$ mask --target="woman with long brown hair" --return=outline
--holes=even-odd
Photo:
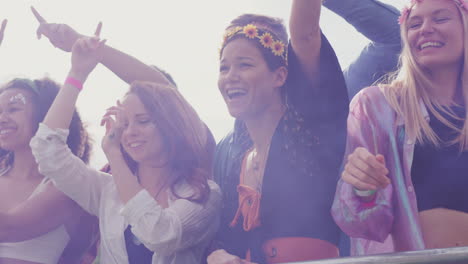
[[[103,121],[108,131],[101,144],[112,169],[112,176],[92,169],[72,157],[63,142],[67,136],[66,126],[70,121],[70,110],[75,104],[83,83],[97,64],[96,52],[104,45],[95,38],[81,38],[74,44],[72,54],[72,67],[65,83],[33,140],[32,147],[42,173],[53,180],[57,187],[100,220],[100,260],[107,263],[199,263],[209,242],[217,229],[220,200],[219,188],[210,180],[212,155],[205,147],[208,135],[206,128],[194,110],[175,88],[163,77],[157,82],[133,82],[121,103],[108,109]]]

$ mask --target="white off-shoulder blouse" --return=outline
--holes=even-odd
[[[177,199],[169,193],[169,208],[162,208],[145,189],[141,191],[125,204],[121,202],[112,176],[89,167],[71,152],[66,143],[69,130],[61,129],[52,129],[41,123],[37,132],[30,144],[41,173],[52,180],[58,189],[62,191],[86,210],[99,218],[99,222],[101,238],[100,245],[100,263],[107,264],[123,264],[128,263],[128,257],[126,251],[124,232],[128,225],[131,225],[131,231],[147,248],[154,252],[152,260],[152,264],[181,264],[200,263],[206,248],[218,229],[221,200],[221,193],[219,188],[214,182],[208,181],[211,190],[208,201],[203,205],[184,199]],[[181,196],[190,195],[193,190],[188,184],[184,183],[177,186],[176,190]]]

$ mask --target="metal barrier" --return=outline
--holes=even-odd
[[[366,256],[352,257],[330,259],[314,261],[298,262],[294,262],[294,264],[351,264],[372,264],[376,263],[395,264],[424,264],[447,263],[468,264],[468,247],[453,247],[455,248],[437,249],[402,252],[390,254],[383,254]]]

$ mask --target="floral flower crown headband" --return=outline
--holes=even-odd
[[[410,4],[402,9],[401,14],[398,20],[399,24],[401,24],[405,23],[406,19],[407,19],[411,10],[415,4],[424,1],[422,0],[411,0]],[[450,1],[454,1],[459,7],[467,12],[468,12],[468,0],[452,0]]]
[[[249,24],[243,27],[239,26],[229,29],[228,29],[224,35],[223,40],[220,51],[220,55],[221,57],[221,52],[229,41],[231,39],[235,36],[242,36],[248,38],[246,39],[258,40],[262,46],[266,49],[270,51],[276,56],[280,57],[285,66],[287,63],[287,46],[284,42],[277,38],[275,34],[267,30],[259,28],[253,24]]]

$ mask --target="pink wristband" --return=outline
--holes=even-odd
[[[72,77],[68,76],[65,81],[65,84],[69,84],[75,87],[80,91],[83,89],[83,83],[80,81]]]

